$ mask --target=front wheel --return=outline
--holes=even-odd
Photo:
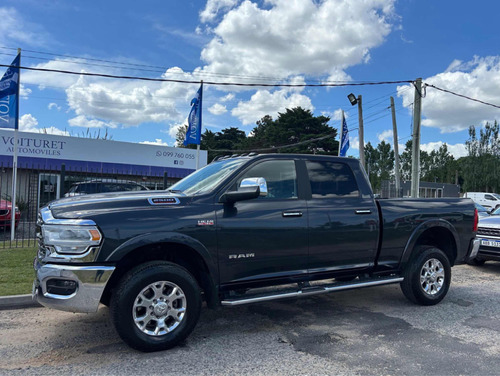
[[[404,294],[409,300],[417,304],[424,305],[434,305],[440,302],[447,294],[451,280],[451,267],[447,256],[440,249],[430,246],[419,246],[415,251],[415,256],[409,262],[403,274],[404,279],[401,283],[401,287]]]
[[[111,315],[116,329],[121,338],[131,347],[144,352],[165,350],[176,345],[187,337],[195,327],[201,311],[201,296],[199,287],[193,276],[185,269],[175,264],[166,262],[151,262],[139,266],[128,273],[121,281],[118,288],[111,298]]]

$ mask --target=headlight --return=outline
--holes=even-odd
[[[56,252],[62,254],[80,254],[84,253],[92,246],[96,246],[100,244],[102,237],[97,227],[93,226],[61,225],[42,225],[42,229],[43,241],[45,245],[54,247]]]

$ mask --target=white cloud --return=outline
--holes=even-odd
[[[455,157],[457,159],[468,155],[467,151],[466,146],[465,144],[457,144],[453,145],[447,144],[447,148],[449,153]],[[434,150],[439,150],[439,148],[444,144],[441,140],[436,142],[430,142],[426,144],[422,144],[420,145],[420,149],[429,153]],[[404,150],[404,147],[400,150]]]
[[[391,130],[386,130],[381,133],[377,134],[377,139],[378,137],[379,142],[385,141],[387,143],[392,142],[393,138],[393,131]]]
[[[488,57],[475,57],[470,61],[464,63],[455,59],[444,72],[422,80],[426,83],[490,103],[500,104],[500,56],[492,56]],[[466,129],[471,125],[481,125],[488,121],[493,121],[500,118],[500,109],[489,106],[458,97],[429,87],[426,91],[426,95],[422,102],[422,125],[440,129],[441,133],[457,132]],[[399,86],[397,95],[403,98],[403,105],[410,109],[414,99],[414,90],[407,90],[408,86]]]
[[[24,99],[28,99],[29,96],[32,92],[32,90],[28,88],[27,88],[22,84],[20,84],[19,95]]]
[[[139,142],[140,144],[155,145],[164,146],[168,146],[168,143],[164,141],[161,139],[155,139],[155,141],[145,141]]]
[[[55,103],[51,102],[53,103],[49,103],[48,108],[49,110],[56,109],[58,111],[62,110],[61,109],[61,107]]]
[[[350,149],[354,149],[359,151],[359,137],[357,136],[350,138],[349,142],[350,146]]]
[[[74,127],[93,128],[117,128],[118,126],[116,123],[110,122],[109,123],[101,121],[97,119],[95,119],[89,118],[83,115],[80,115],[76,117],[68,120],[69,125]]]
[[[220,101],[224,103],[230,101],[231,101],[235,98],[235,94],[231,93],[228,93],[227,95],[219,99]]]
[[[189,104],[197,89],[195,86],[180,83],[162,82],[150,82],[144,83],[103,80],[90,80],[85,77],[80,77],[77,82],[66,89],[69,107],[79,116],[85,116],[89,118],[96,118],[114,124],[120,124],[124,127],[136,126],[142,123],[180,122],[189,110]],[[170,68],[161,77],[192,80],[193,76],[189,73],[185,73],[179,68]],[[178,107],[184,107],[181,112]]]
[[[363,1],[341,0],[325,0],[321,1],[303,0],[266,0],[261,8],[257,3],[246,0],[226,13],[220,23],[213,29],[214,37],[202,52],[201,57],[208,65],[203,69],[212,72],[256,76],[267,76],[283,78],[296,74],[319,75],[330,75],[333,80],[346,80],[351,79],[343,72],[346,67],[368,61],[370,49],[379,46],[390,32],[392,27],[390,21],[394,14],[394,0],[367,0]],[[221,4],[221,1],[209,1],[210,4]]]
[[[0,7],[0,45],[28,45],[40,47],[47,45],[50,39],[49,35],[41,26],[28,22],[20,15],[16,9],[7,7]]]
[[[19,122],[19,130],[25,132],[39,133],[43,133],[69,136],[69,133],[67,131],[63,131],[57,128],[52,126],[48,127],[39,127],[39,123],[37,119],[33,115],[29,114],[25,114],[20,117]]]
[[[200,20],[206,23],[214,20],[217,16],[220,11],[231,8],[237,4],[239,0],[208,0],[204,10],[200,12]]]
[[[208,108],[208,111],[214,115],[219,115],[223,114],[227,112],[227,107],[218,103],[217,103],[212,106]]]
[[[276,117],[280,111],[283,111],[288,108],[300,107],[313,111],[314,107],[311,102],[310,98],[306,96],[286,89],[271,92],[267,90],[259,90],[254,94],[251,97],[249,101],[240,101],[237,106],[230,112],[241,121],[243,125],[248,125],[254,123],[266,115],[271,115],[272,117]]]

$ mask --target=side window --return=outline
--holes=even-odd
[[[264,177],[267,183],[268,192],[267,196],[262,196],[258,199],[284,199],[297,198],[297,180],[295,166],[295,162],[291,160],[274,160],[272,161],[265,161],[250,168],[244,175],[239,177],[234,188],[236,190],[244,178],[259,177]]]
[[[484,196],[486,200],[496,201],[496,199],[491,195],[487,194]]]
[[[350,168],[346,164],[342,163],[326,161],[306,161],[310,181],[312,194],[312,198],[334,198],[359,197],[360,192],[353,174]]]

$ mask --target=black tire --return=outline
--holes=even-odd
[[[419,246],[414,251],[414,255],[410,260],[403,274],[404,279],[401,283],[401,288],[405,296],[413,303],[423,305],[434,305],[440,302],[447,294],[451,280],[451,267],[447,256],[438,248],[431,246]],[[421,275],[425,277],[421,282]]]
[[[486,260],[478,259],[479,258],[475,258],[468,261],[466,262],[470,265],[477,266],[483,266],[485,264]]]
[[[183,340],[192,332],[199,318],[201,307],[201,294],[199,286],[193,276],[185,269],[175,264],[167,262],[150,262],[138,266],[125,275],[112,295],[110,307],[112,320],[119,335],[129,346],[135,349],[146,352],[165,350],[173,347]],[[134,315],[147,318],[137,324],[134,320]],[[154,335],[153,329],[159,329],[163,323],[163,330]],[[169,327],[170,331],[165,329],[165,324]],[[153,304],[146,307],[149,303]]]

